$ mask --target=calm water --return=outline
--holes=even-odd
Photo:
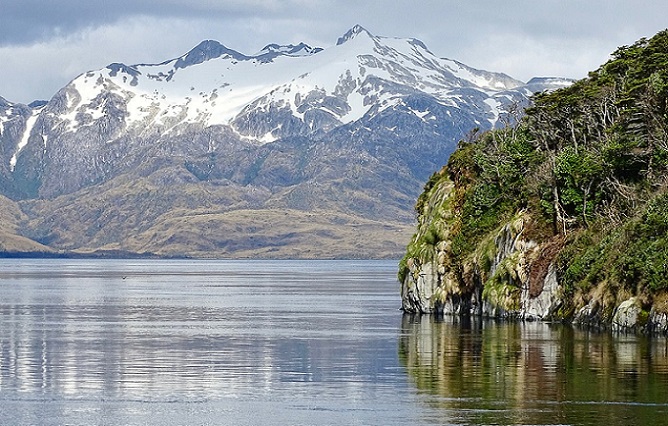
[[[386,425],[589,424],[616,425],[668,424],[668,343],[663,339],[592,333],[538,323],[459,322],[401,315],[395,262],[207,261],[144,261],[0,260],[0,425]]]

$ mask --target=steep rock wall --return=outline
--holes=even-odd
[[[574,292],[565,288],[559,279],[556,260],[564,241],[553,239],[541,243],[525,237],[527,224],[531,220],[525,212],[520,212],[511,220],[502,226],[481,242],[473,255],[462,265],[451,265],[451,241],[445,240],[436,242],[431,249],[424,249],[407,255],[402,263],[401,284],[402,310],[411,313],[456,315],[474,315],[492,318],[511,318],[523,320],[566,321],[582,326],[619,331],[633,331],[668,335],[668,314],[657,302],[647,311],[639,297],[625,294],[612,295],[603,287],[586,292]],[[434,198],[425,200],[423,215],[419,215],[419,229],[412,244],[425,239],[426,232],[438,219],[434,215],[437,209],[445,207],[454,187],[448,185],[434,205]]]
[[[534,241],[524,239],[525,218],[520,215],[510,223],[506,224],[495,234],[492,242],[486,244],[487,249],[479,252],[464,266],[461,276],[447,265],[448,242],[442,241],[435,246],[436,255],[431,259],[408,258],[407,263],[408,271],[402,283],[402,307],[405,312],[422,313],[468,314],[494,317],[514,317],[526,319],[553,319],[562,302],[554,264],[549,263],[544,274],[531,274],[532,265],[537,268],[543,247]],[[533,276],[541,282],[531,284],[529,277]]]

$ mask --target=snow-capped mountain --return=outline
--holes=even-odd
[[[275,140],[282,136],[293,135],[295,131],[282,132],[279,126],[259,135],[256,128],[248,128],[240,118],[272,109],[286,112],[306,126],[306,131],[319,130],[318,123],[308,120],[308,115],[326,115],[329,119],[325,129],[359,119],[373,107],[379,111],[400,104],[407,88],[431,95],[446,106],[456,106],[459,101],[467,102],[465,89],[483,91],[489,99],[502,100],[509,94],[498,93],[521,87],[522,83],[504,75],[477,71],[455,61],[438,59],[420,41],[375,37],[357,25],[340,40],[336,46],[327,50],[312,48],[304,44],[287,46],[269,45],[256,55],[247,56],[213,41],[205,41],[183,56],[157,65],[133,65],[113,64],[105,69],[86,73],[74,80],[66,89],[66,102],[64,110],[59,112],[72,132],[85,123],[85,117],[79,122],[77,115],[88,116],[94,120],[105,114],[105,99],[114,94],[124,103],[125,123],[129,128],[138,125],[156,126],[168,131],[179,124],[196,122],[206,125],[231,125],[240,135],[261,143]],[[498,113],[490,106],[482,109],[491,122]]]
[[[47,102],[29,107],[0,100],[0,178],[4,194],[16,199],[52,199],[130,176],[157,176],[164,185],[178,185],[191,182],[236,188],[235,204],[306,209],[335,206],[368,217],[382,216],[404,221],[412,217],[412,200],[427,177],[445,162],[460,138],[474,127],[485,129],[496,126],[509,103],[523,104],[533,92],[569,84],[565,79],[536,79],[526,84],[503,74],[477,70],[451,59],[438,58],[419,40],[376,36],[357,25],[326,49],[307,46],[270,44],[254,55],[243,54],[212,40],[204,41],[183,56],[157,64],[127,65],[115,62],[103,69],[82,73]],[[361,200],[339,199],[342,194],[323,190],[336,182],[350,186]]]

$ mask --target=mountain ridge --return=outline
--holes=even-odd
[[[30,218],[25,233],[40,242],[69,250],[103,247],[124,251],[131,235],[144,232],[149,223],[119,220],[137,209],[152,211],[139,196],[118,197],[121,189],[133,195],[132,180],[150,188],[170,188],[171,203],[159,193],[149,196],[156,203],[152,221],[173,213],[179,206],[223,212],[247,209],[293,212],[326,211],[356,217],[360,223],[380,219],[395,227],[408,230],[413,216],[409,207],[425,178],[443,162],[465,134],[475,127],[487,129],[502,121],[508,104],[526,105],[532,90],[507,75],[478,70],[452,60],[435,57],[420,40],[377,37],[358,25],[343,35],[344,42],[328,48],[313,48],[303,43],[295,45],[270,44],[254,55],[245,55],[212,40],[204,40],[185,54],[157,64],[128,65],[117,63],[80,74],[45,103],[32,108],[10,103],[0,104],[0,181],[3,194],[17,201]],[[118,218],[111,222],[123,230],[103,230],[104,238],[88,237],[100,215]],[[566,79],[533,84],[533,90],[544,90],[571,84]],[[89,224],[83,238],[78,224],[58,223],[60,217],[75,217],[77,222]],[[72,204],[79,214],[72,216],[62,200]],[[204,189],[212,196],[190,197]],[[159,247],[141,246],[143,251],[159,251]],[[234,255],[222,249],[212,255]],[[373,256],[373,250],[362,249],[366,256]],[[102,202],[91,199],[91,189]],[[395,240],[396,254],[402,244]]]

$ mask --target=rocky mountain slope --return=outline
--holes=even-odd
[[[588,325],[668,333],[668,50],[668,30],[617,50],[609,62],[568,88],[539,95],[518,126],[483,133],[468,143],[462,143],[443,169],[431,177],[417,203],[419,227],[401,264],[403,310],[411,312],[440,312],[572,321]]]
[[[157,64],[117,64],[81,74],[48,101],[27,106],[0,100],[0,186],[2,194],[16,202],[26,216],[20,234],[56,250],[83,251],[115,250],[166,255],[312,257],[383,257],[397,255],[405,244],[413,218],[410,207],[423,181],[449,157],[459,139],[473,128],[487,129],[513,118],[505,110],[525,105],[531,93],[570,84],[563,79],[536,79],[525,84],[502,74],[476,70],[456,61],[436,57],[419,40],[379,37],[356,25],[329,48],[270,44],[254,55],[241,54],[215,41],[204,41],[183,56]]]

